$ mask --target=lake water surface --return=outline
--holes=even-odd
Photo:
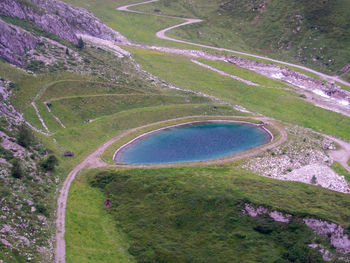
[[[163,129],[140,138],[120,149],[115,156],[115,162],[125,164],[159,164],[200,161],[217,159],[246,151],[256,147],[270,142],[271,137],[266,130],[252,125],[240,123],[226,122],[203,122]]]

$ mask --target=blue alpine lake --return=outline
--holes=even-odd
[[[261,128],[256,126],[242,123],[224,122],[201,122],[168,128],[143,136],[118,150],[115,156],[114,162],[124,164],[160,164],[212,160],[243,152],[261,145],[270,142],[271,138],[268,132]]]

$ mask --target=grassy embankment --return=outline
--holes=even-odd
[[[127,252],[129,241],[126,235],[117,227],[115,227],[115,223],[112,217],[106,213],[102,205],[105,200],[103,193],[97,189],[92,189],[86,182],[86,178],[82,176],[78,176],[70,189],[66,222],[67,222],[66,238],[67,242],[67,262],[123,262],[135,262],[134,258]]]
[[[118,224],[120,228],[128,234],[130,246],[128,250],[139,262],[150,261],[183,262],[187,261],[202,262],[204,258],[209,262],[257,262],[263,258],[263,262],[274,262],[279,259],[283,262],[289,262],[297,259],[301,262],[319,262],[316,251],[308,250],[307,245],[315,236],[301,222],[301,218],[307,216],[315,216],[348,226],[349,216],[348,206],[350,201],[349,196],[313,186],[299,183],[283,182],[253,175],[236,167],[225,168],[211,167],[117,170],[113,169],[90,171],[88,175],[91,184],[100,188],[105,195],[104,200],[110,199],[112,208],[106,209]],[[253,219],[242,214],[241,210],[245,203],[261,205],[294,214],[293,223],[288,225],[274,222],[265,217]],[[68,225],[72,230],[79,223],[77,211],[70,210]],[[86,182],[79,180],[72,185],[74,193],[81,187],[88,187]],[[75,238],[84,238],[86,234],[75,232]],[[104,209],[101,200],[99,200],[100,209]],[[76,202],[71,196],[69,202]],[[325,242],[318,237],[318,242]]]

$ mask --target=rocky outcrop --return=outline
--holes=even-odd
[[[27,20],[35,24],[45,30],[56,35],[61,38],[73,43],[77,44],[80,36],[82,35],[116,43],[128,43],[127,39],[118,32],[106,26],[97,18],[93,14],[82,8],[75,7],[60,1],[52,0],[0,0],[0,15],[17,18],[23,20]],[[11,25],[0,19],[0,56],[9,62],[18,66],[24,66],[30,62],[30,59],[25,59],[23,56],[27,51],[35,48],[38,42],[42,42],[40,38],[16,26]],[[28,54],[29,58],[33,53]],[[47,59],[45,59],[46,66]]]
[[[58,16],[58,15],[47,12],[43,9],[32,3],[27,0],[4,0],[0,2],[0,14],[6,16],[12,17],[16,17],[23,20],[28,20],[32,22],[45,30],[54,34],[64,39],[74,43],[78,43],[78,39],[76,36],[74,31],[71,27],[66,20]]]
[[[313,218],[304,218],[303,220],[304,224],[310,228],[316,234],[328,239],[331,246],[333,246],[339,255],[334,254],[333,254],[322,245],[320,244],[309,244],[310,247],[314,248],[318,248],[322,255],[325,261],[330,261],[338,258],[347,262],[349,262],[348,256],[350,252],[350,240],[348,234],[346,234],[343,227],[334,223]],[[250,204],[245,204],[245,206],[241,213],[254,217],[267,215],[271,217],[274,221],[284,223],[290,223],[294,216],[290,214],[283,213],[275,210],[273,211],[265,207],[261,206],[255,207]],[[338,257],[343,254],[346,257]]]
[[[7,24],[7,23],[0,19],[0,56],[9,62],[16,65],[23,66],[25,63],[25,61],[21,55],[25,54],[29,50],[34,49],[38,42],[38,39],[28,32],[18,27],[11,25]]]
[[[350,252],[350,240],[348,235],[344,233],[344,229],[340,226],[333,223],[316,219],[310,218],[306,218],[308,219],[304,219],[304,223],[315,232],[320,235],[327,237],[331,238],[330,239],[331,244],[336,248],[337,252],[344,254],[349,254]]]
[[[77,34],[84,34],[89,35],[103,39],[116,41],[117,42],[123,42],[128,41],[121,34],[106,26],[97,18],[93,14],[82,8],[74,7],[61,1],[51,0],[2,0],[0,3],[0,14],[5,16],[14,17],[24,20],[28,20],[39,26],[45,30],[54,34],[61,38],[77,44],[78,40]]]
[[[88,35],[99,38],[107,40],[112,40],[118,42],[124,42],[128,40],[118,32],[108,27],[104,24],[96,17],[91,13],[84,9],[70,5],[61,1],[55,0],[30,0],[36,4],[47,12],[58,14],[60,17],[65,19],[76,34]]]
[[[266,208],[262,206],[260,206],[256,208],[252,206],[249,204],[245,204],[245,208],[242,211],[243,214],[247,214],[252,217],[255,217],[267,214],[276,222],[289,223],[291,218],[292,218],[292,215],[288,214],[284,214],[278,211],[270,211]]]

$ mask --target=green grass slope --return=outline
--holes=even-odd
[[[184,88],[203,92],[227,101],[233,104],[241,105],[247,108],[248,110],[284,121],[302,126],[350,140],[350,136],[348,131],[350,126],[350,118],[315,106],[310,103],[305,101],[296,93],[276,87],[277,82],[272,82],[266,78],[254,73],[252,75],[255,81],[264,85],[265,87],[250,86],[225,76],[222,76],[214,72],[196,65],[187,58],[152,51],[136,49],[129,49],[132,53],[137,62],[141,64],[145,69],[154,74],[171,83]],[[219,61],[207,61],[204,62],[225,72],[244,77],[248,75],[246,71],[241,72],[227,63]],[[280,87],[286,87],[282,83]]]
[[[67,214],[67,229],[66,233],[67,247],[67,262],[79,262],[83,263],[90,262],[116,262],[120,263],[135,262],[126,249],[129,247],[127,239],[123,233],[115,227],[115,223],[110,215],[104,210],[102,205],[105,200],[103,194],[98,189],[92,190],[85,182],[86,180],[80,175],[71,187],[68,202],[69,211]]]
[[[350,3],[346,0],[327,0],[323,1],[315,0],[299,0],[295,1],[281,0],[230,0],[226,1],[212,0],[176,1],[162,0],[156,3],[134,7],[135,10],[143,10],[149,12],[191,17],[198,17],[204,19],[204,22],[183,27],[169,32],[170,35],[197,42],[246,51],[252,51],[278,58],[286,59],[293,62],[297,62],[328,73],[339,73],[343,67],[350,63],[350,19],[349,15],[350,9]]]
[[[138,262],[323,262],[316,250],[309,249],[308,244],[314,240],[314,234],[301,223],[303,217],[314,216],[340,223],[347,227],[349,218],[348,206],[350,199],[346,195],[304,184],[278,181],[256,176],[236,168],[194,167],[190,168],[114,170],[95,171],[89,172],[89,181],[91,186],[100,188],[112,205],[107,210],[121,229],[126,232],[130,240],[130,246],[128,250]],[[245,203],[265,206],[291,213],[295,216],[291,224],[276,223],[267,217],[251,218],[241,213]],[[319,236],[317,242],[325,242]],[[75,231],[73,235],[80,235]]]

